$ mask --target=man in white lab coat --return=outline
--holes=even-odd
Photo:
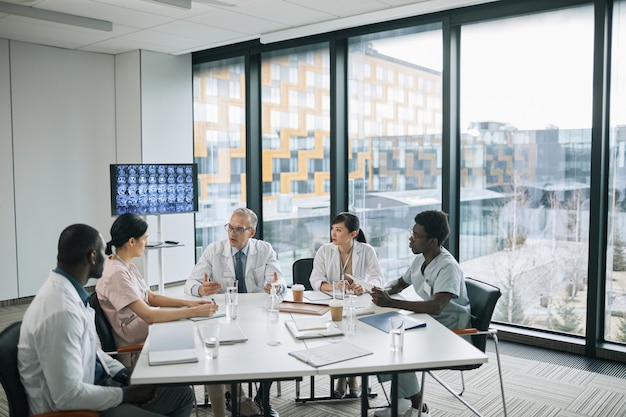
[[[83,287],[90,278],[101,278],[105,257],[105,243],[100,233],[92,227],[82,224],[68,226],[61,234],[58,244],[57,265],[24,314],[18,346],[18,370],[27,395],[30,412],[34,414],[64,410],[82,409],[100,411],[101,417],[155,417],[160,416],[189,417],[193,404],[193,392],[189,386],[164,387],[155,389],[147,386],[128,386],[130,370],[116,360],[105,354],[98,346],[93,309],[88,302],[89,295]]]
[[[264,291],[269,294],[271,285],[275,278],[280,287],[280,292],[285,292],[286,286],[276,254],[270,243],[252,238],[255,234],[258,221],[256,214],[248,208],[238,208],[234,211],[228,224],[224,226],[228,234],[228,239],[209,244],[205,249],[186,282],[185,289],[185,294],[197,296],[209,296],[219,292],[223,292],[237,278],[236,269],[236,259],[238,251],[243,253],[243,267],[244,279],[238,279],[239,292],[248,292],[252,293]]]
[[[229,222],[224,227],[228,234],[228,239],[212,243],[207,246],[192,271],[185,285],[185,294],[196,296],[209,296],[226,290],[236,279],[239,293],[270,292],[272,283],[280,286],[279,293],[284,293],[287,287],[275,252],[270,243],[253,238],[255,234],[258,218],[254,212],[247,208],[238,208],[233,211]],[[267,396],[271,383],[263,383],[253,402],[250,398],[240,398],[242,416],[249,416],[261,414],[263,398]],[[274,417],[278,417],[279,413],[270,407],[270,414]]]

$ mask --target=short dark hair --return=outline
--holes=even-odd
[[[101,242],[100,233],[94,228],[85,224],[74,224],[65,228],[62,232],[59,238],[57,260],[58,263],[72,266],[79,265],[82,259],[90,252],[98,249]]]
[[[145,234],[148,228],[147,222],[137,215],[129,213],[126,213],[121,215],[116,219],[111,227],[110,233],[111,235],[111,241],[108,242],[106,246],[106,255],[112,255],[112,246],[119,247],[123,246],[131,238],[137,239]]]
[[[448,220],[448,214],[442,211],[434,210],[427,210],[421,212],[416,215],[414,220],[416,224],[421,225],[428,236],[437,238],[440,247],[448,237],[450,232]]]

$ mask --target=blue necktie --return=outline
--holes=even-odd
[[[235,254],[235,276],[238,282],[238,292],[243,293],[247,293],[246,283],[245,282],[244,263],[243,259],[245,255],[241,250]]]

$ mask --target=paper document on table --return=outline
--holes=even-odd
[[[360,278],[354,276],[346,273],[345,276],[350,279],[355,283],[361,286],[366,292],[370,292],[371,293],[373,286],[373,285]]]
[[[319,367],[356,358],[372,354],[372,352],[348,342],[341,342],[337,343],[331,343],[309,349],[305,349],[300,351],[291,352],[288,354],[314,367]]]
[[[325,292],[321,291],[305,291],[304,294],[304,298],[305,298],[310,301],[319,301],[328,300],[332,299],[332,292],[330,295]]]
[[[295,326],[299,331],[312,330],[324,330],[328,329],[329,325],[329,321],[320,317],[315,317],[313,318],[300,318],[294,319]]]
[[[149,326],[148,345],[148,357],[150,365],[161,365],[179,363],[198,362],[198,354],[195,343],[194,330],[195,325],[193,323],[184,321],[175,321],[177,322],[160,323],[156,323]]]
[[[225,313],[221,312],[218,312],[210,316],[191,317],[187,319],[189,320],[194,321],[201,321],[205,320],[218,318],[225,317]]]
[[[342,330],[333,322],[326,322],[326,325],[322,328],[317,328],[306,330],[299,330],[297,326],[293,320],[286,320],[285,324],[294,338],[300,340],[316,338],[329,337],[340,336],[344,334]]]

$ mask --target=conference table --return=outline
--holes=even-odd
[[[206,353],[198,332],[194,332],[198,354],[198,362],[152,366],[148,362],[149,337],[145,344],[131,376],[131,384],[211,384],[220,383],[236,385],[241,382],[267,382],[279,380],[291,380],[309,376],[326,375],[357,375],[362,377],[362,392],[366,393],[368,376],[383,373],[392,374],[392,391],[397,381],[397,373],[409,371],[426,371],[487,362],[487,356],[463,338],[458,336],[426,314],[410,314],[415,318],[425,322],[427,326],[404,331],[404,349],[400,352],[392,352],[390,348],[390,335],[357,319],[356,333],[333,337],[296,340],[286,327],[285,321],[296,318],[315,317],[302,314],[281,312],[278,321],[268,321],[266,309],[268,295],[264,293],[239,294],[238,316],[235,321],[248,338],[247,342],[221,346],[218,358],[212,359]],[[368,355],[316,368],[288,354],[340,341],[344,341],[371,351]],[[368,293],[357,297],[357,309],[366,307],[375,314],[392,310],[374,306]],[[367,417],[369,407],[367,394],[361,397],[361,416]],[[224,317],[194,322],[197,327],[217,320],[225,323],[229,320]],[[214,298],[220,306],[220,310],[225,310],[224,294],[216,294]],[[392,416],[397,416],[397,400],[392,399]],[[338,325],[343,328],[347,324],[345,319]],[[330,312],[321,317],[330,319]],[[268,403],[267,391],[263,402]],[[291,299],[289,292],[284,299]],[[265,407],[268,416],[270,407]]]

